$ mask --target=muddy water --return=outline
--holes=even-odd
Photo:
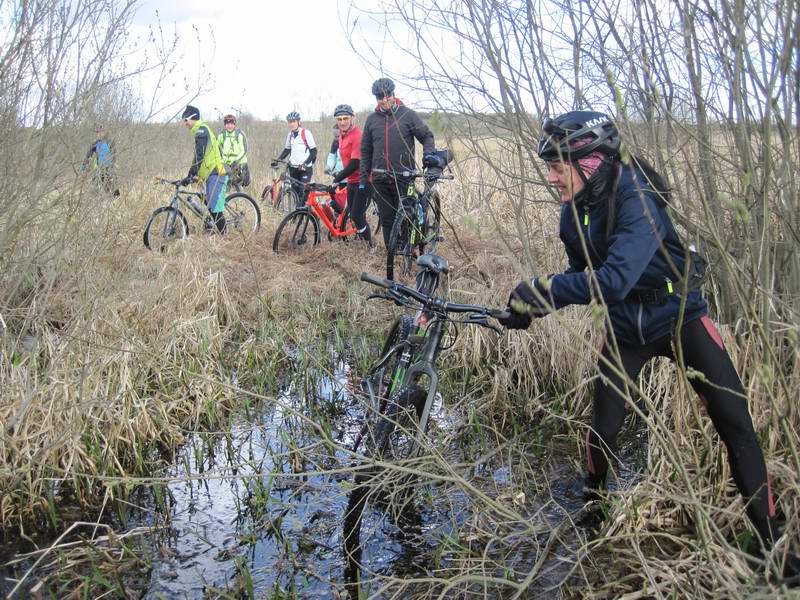
[[[256,598],[328,598],[355,597],[352,578],[358,576],[363,597],[376,593],[384,586],[414,577],[446,577],[465,565],[464,543],[482,549],[475,532],[496,526],[476,510],[474,498],[456,485],[420,481],[409,509],[395,519],[387,516],[383,502],[365,502],[358,546],[360,569],[355,573],[345,560],[343,526],[353,486],[353,458],[341,449],[350,446],[362,423],[363,409],[351,390],[349,366],[340,361],[331,378],[301,379],[288,383],[277,401],[256,413],[236,415],[222,431],[190,435],[168,474],[171,482],[157,494],[143,488],[130,501],[138,507],[129,511],[126,527],[154,527],[144,544],[152,566],[137,597],[165,598],[247,597],[251,588]],[[579,526],[560,530],[556,544],[547,547],[548,528],[557,528],[583,504],[571,490],[576,474],[566,452],[543,457],[541,466],[528,455],[525,470],[541,475],[533,489],[521,490],[513,464],[485,461],[466,474],[472,485],[496,500],[511,503],[543,532],[540,536],[520,535],[511,530],[487,555],[490,561],[476,569],[484,576],[522,580],[547,548],[537,579],[529,589],[528,597],[558,597],[558,587],[570,578],[575,557],[587,534]],[[445,441],[437,447],[452,464],[468,464],[484,451],[459,438],[458,431],[465,428],[460,416],[443,407],[440,398],[432,413],[433,438]],[[487,590],[490,597],[502,597],[509,590],[501,587]],[[432,591],[428,582],[407,592]],[[325,436],[335,441],[334,445],[322,443]],[[543,488],[541,481],[553,482]]]
[[[358,544],[359,572],[345,561],[343,525],[350,495],[353,491],[352,457],[321,443],[317,423],[328,429],[339,446],[349,447],[359,428],[363,412],[349,390],[349,367],[340,362],[333,378],[307,384],[288,386],[273,409],[256,416],[239,416],[226,434],[195,435],[182,451],[171,474],[177,481],[169,485],[168,509],[141,514],[131,525],[163,524],[163,532],[154,536],[153,566],[145,598],[199,598],[226,592],[237,594],[252,587],[258,598],[286,592],[301,598],[348,597],[355,575],[361,580],[362,593],[375,593],[389,578],[409,578],[451,568],[457,552],[447,546],[475,515],[470,496],[454,487],[421,484],[415,495],[425,497],[395,521],[372,501],[365,503]],[[547,478],[557,482],[544,499],[528,498],[526,510],[544,525],[557,525],[582,505],[565,482],[574,480],[573,468],[549,462]],[[571,559],[583,539],[579,529],[562,535],[533,589],[555,589],[570,573]],[[501,498],[511,479],[509,466],[484,464],[474,480],[490,494]],[[531,547],[524,545],[508,561],[522,574],[536,562],[538,542]],[[434,426],[443,432],[458,425],[458,420],[438,403],[433,412]],[[461,461],[472,452],[461,447],[458,453]]]

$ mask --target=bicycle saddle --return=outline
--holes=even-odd
[[[416,263],[418,267],[426,268],[438,273],[447,273],[449,270],[449,265],[446,259],[443,258],[434,254],[427,253],[422,255],[417,259]]]

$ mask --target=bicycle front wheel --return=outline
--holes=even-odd
[[[237,192],[226,197],[224,213],[226,221],[226,228],[229,233],[233,231],[245,236],[255,233],[260,228],[261,220],[261,215],[259,207],[256,203],[248,194],[241,192]]]
[[[393,280],[410,275],[414,259],[412,246],[410,242],[410,234],[409,219],[404,210],[398,213],[393,224],[389,239],[389,245],[387,249],[387,254],[386,275],[387,279]]]
[[[422,254],[425,250],[425,244],[429,245],[427,252],[435,252],[438,242],[442,240],[441,230],[442,226],[442,221],[441,198],[437,190],[433,189],[429,193],[426,199],[425,223],[424,232],[424,241],[420,249]]]
[[[374,459],[386,461],[398,462],[412,458],[420,444],[420,437],[423,432],[419,431],[418,425],[427,397],[426,391],[419,386],[411,385],[402,388],[387,401],[384,411],[378,420],[373,432],[368,432],[368,446]]]
[[[185,239],[188,235],[189,229],[187,220],[180,210],[169,206],[165,206],[157,209],[153,212],[145,227],[143,235],[143,241],[146,248],[163,252],[175,241]]]
[[[320,227],[316,218],[306,209],[301,208],[293,211],[282,220],[276,231],[273,242],[273,251],[278,254],[297,254],[308,250],[320,243]]]

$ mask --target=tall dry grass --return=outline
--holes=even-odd
[[[119,175],[123,194],[115,200],[96,195],[75,171],[91,138],[91,122],[74,127],[64,106],[55,121],[50,113],[35,116],[36,127],[21,127],[12,96],[3,106],[3,132],[27,153],[10,156],[6,168],[24,176],[4,179],[0,223],[0,424],[0,522],[7,540],[66,530],[76,515],[66,507],[78,505],[93,521],[104,519],[110,503],[159,472],[188,433],[204,428],[224,428],[224,415],[252,402],[277,403],[274,391],[295,347],[307,348],[312,367],[327,368],[315,353],[331,331],[365,341],[359,348],[373,349],[394,308],[364,303],[365,289],[355,281],[361,269],[382,272],[381,258],[341,244],[294,260],[273,257],[269,247],[276,220],[266,213],[262,232],[248,241],[194,235],[167,255],[154,255],[141,247],[141,230],[151,210],[166,201],[164,190],[149,183],[152,175],[179,176],[188,168],[190,135],[180,125],[134,125],[122,113],[98,113],[120,148]],[[602,306],[568,309],[535,323],[529,331],[498,337],[484,330],[466,329],[442,362],[447,405],[480,433],[481,451],[454,462],[446,444],[433,443],[415,469],[423,481],[469,500],[470,514],[439,568],[427,578],[384,577],[373,588],[385,596],[541,596],[542,564],[519,556],[546,556],[562,543],[572,548],[573,574],[554,582],[563,597],[774,597],[784,592],[768,577],[768,564],[755,570],[745,561],[736,539],[749,528],[718,439],[688,385],[687,374],[660,362],[637,383],[644,409],[637,417],[649,433],[645,476],[609,495],[609,516],[599,538],[589,542],[566,520],[555,526],[542,511],[566,464],[582,469],[581,439],[587,425]],[[780,550],[796,551],[800,528],[797,398],[800,394],[797,320],[790,219],[770,219],[797,204],[792,194],[760,194],[767,210],[753,215],[754,180],[746,181],[736,161],[718,161],[714,182],[723,208],[694,200],[709,191],[695,163],[708,140],[673,115],[663,129],[625,124],[630,138],[669,139],[679,153],[661,159],[678,191],[676,209],[687,227],[717,251],[709,294],[730,320],[722,333],[743,380],[781,509],[789,518]],[[450,226],[442,251],[454,267],[447,284],[451,298],[500,306],[520,276],[557,271],[563,265],[555,213],[531,154],[536,127],[520,128],[520,112],[507,112],[519,129],[452,130],[448,142],[458,148],[457,181],[443,187]],[[279,152],[285,130],[281,123],[247,123],[256,193],[268,182],[268,160]],[[486,463],[507,468],[511,479],[488,491],[474,474]],[[715,135],[716,157],[743,147],[739,125]],[[312,124],[324,159],[330,140],[329,124]],[[790,130],[782,161],[796,165],[795,132]],[[760,232],[768,244],[737,243]],[[767,128],[751,142],[766,149]],[[55,99],[62,91],[54,87],[43,95]]]

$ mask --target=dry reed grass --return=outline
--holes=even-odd
[[[335,327],[376,340],[396,309],[383,303],[365,303],[365,287],[356,281],[361,270],[381,273],[384,261],[354,244],[322,244],[319,249],[297,258],[274,257],[270,242],[277,220],[266,211],[263,231],[249,240],[194,235],[162,257],[141,248],[140,231],[150,211],[165,200],[164,190],[146,182],[155,169],[149,154],[117,201],[79,196],[79,207],[107,207],[74,224],[74,240],[56,262],[17,271],[0,304],[5,331],[0,341],[0,420],[3,424],[0,453],[0,524],[8,536],[29,535],[40,529],[63,530],[70,518],[61,505],[76,504],[91,514],[161,468],[190,431],[225,427],[220,415],[239,408],[247,395],[274,404],[275,379],[289,367],[289,347],[316,348]],[[581,540],[563,597],[665,597],[674,594],[707,598],[756,597],[780,592],[748,568],[733,540],[746,525],[741,502],[732,485],[724,451],[683,376],[676,375],[674,367],[659,363],[639,386],[647,410],[639,416],[650,433],[646,479],[609,495],[610,515],[601,538],[589,543],[566,520],[542,541],[542,505],[512,498],[548,497],[548,474],[532,455],[557,451],[579,470],[598,340],[597,309],[567,309],[535,323],[529,331],[497,337],[485,330],[467,327],[442,362],[445,396],[455,412],[478,421],[485,447],[481,455],[457,464],[436,446],[412,470],[431,484],[442,485],[470,500],[473,518],[450,554],[456,558],[424,580],[386,579],[378,587],[385,598],[533,594],[541,563],[515,562],[519,552],[545,556],[561,540]],[[441,250],[453,267],[446,286],[453,299],[494,306],[503,305],[522,268],[517,259],[526,243],[535,248],[543,272],[557,271],[561,261],[552,207],[530,203],[527,219],[539,234],[532,239],[498,238],[497,226],[509,230],[511,213],[484,173],[463,168],[457,181],[444,188],[451,230]],[[750,404],[782,509],[789,516],[787,540],[797,552],[800,479],[796,457],[798,374],[790,375],[791,386],[779,386],[760,368],[761,342],[725,328],[722,334],[747,387]],[[473,480],[474,466],[493,456],[513,473],[512,482],[489,493]],[[171,149],[160,168],[178,171],[186,140],[170,127],[145,133]],[[260,130],[272,140],[282,137],[270,123],[253,129],[254,155],[270,142],[257,143]],[[19,251],[43,241],[49,232],[41,228],[20,242]],[[256,192],[266,181],[263,169],[256,171]],[[318,368],[328,368],[321,358],[308,358]]]

